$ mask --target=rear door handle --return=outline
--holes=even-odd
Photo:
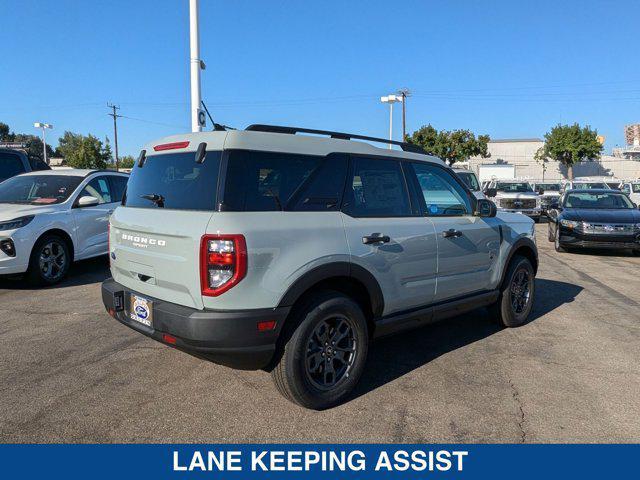
[[[386,243],[390,242],[390,237],[386,235],[382,235],[376,234],[377,235],[363,236],[362,239],[362,243],[366,245],[380,243]]]
[[[444,238],[449,238],[460,237],[462,236],[462,232],[458,230],[453,229],[453,228],[442,232],[442,234]]]

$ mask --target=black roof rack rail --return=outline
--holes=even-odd
[[[340,132],[294,127],[259,124],[252,124],[245,129],[248,131],[253,131],[275,133],[290,134],[303,133],[321,135],[326,135],[337,139],[350,140],[354,139],[395,145],[399,146],[405,151],[427,155],[428,153],[418,146],[404,142],[380,138],[361,135]]]

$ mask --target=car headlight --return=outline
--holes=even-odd
[[[561,221],[560,219],[560,224],[565,227],[572,229],[582,226],[582,222],[563,219]]]
[[[21,217],[11,220],[3,222],[0,222],[0,231],[13,230],[23,227],[27,225],[34,219],[35,215],[25,216]]]

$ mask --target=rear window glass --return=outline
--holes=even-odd
[[[333,211],[339,208],[347,166],[346,156],[316,156],[267,152],[239,151],[230,151],[229,156],[223,205],[224,211]]]
[[[154,155],[148,156],[142,167],[135,165],[128,180],[126,193],[122,204],[129,207],[152,208],[161,208],[181,210],[203,210],[212,211],[216,209],[216,199],[221,153],[217,151],[208,151],[203,163],[199,164],[195,162],[195,152]]]

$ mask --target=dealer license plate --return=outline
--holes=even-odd
[[[152,319],[153,309],[152,311],[153,302],[137,295],[131,294],[130,297],[130,308],[129,315],[131,319],[135,321],[150,327],[152,326]]]

